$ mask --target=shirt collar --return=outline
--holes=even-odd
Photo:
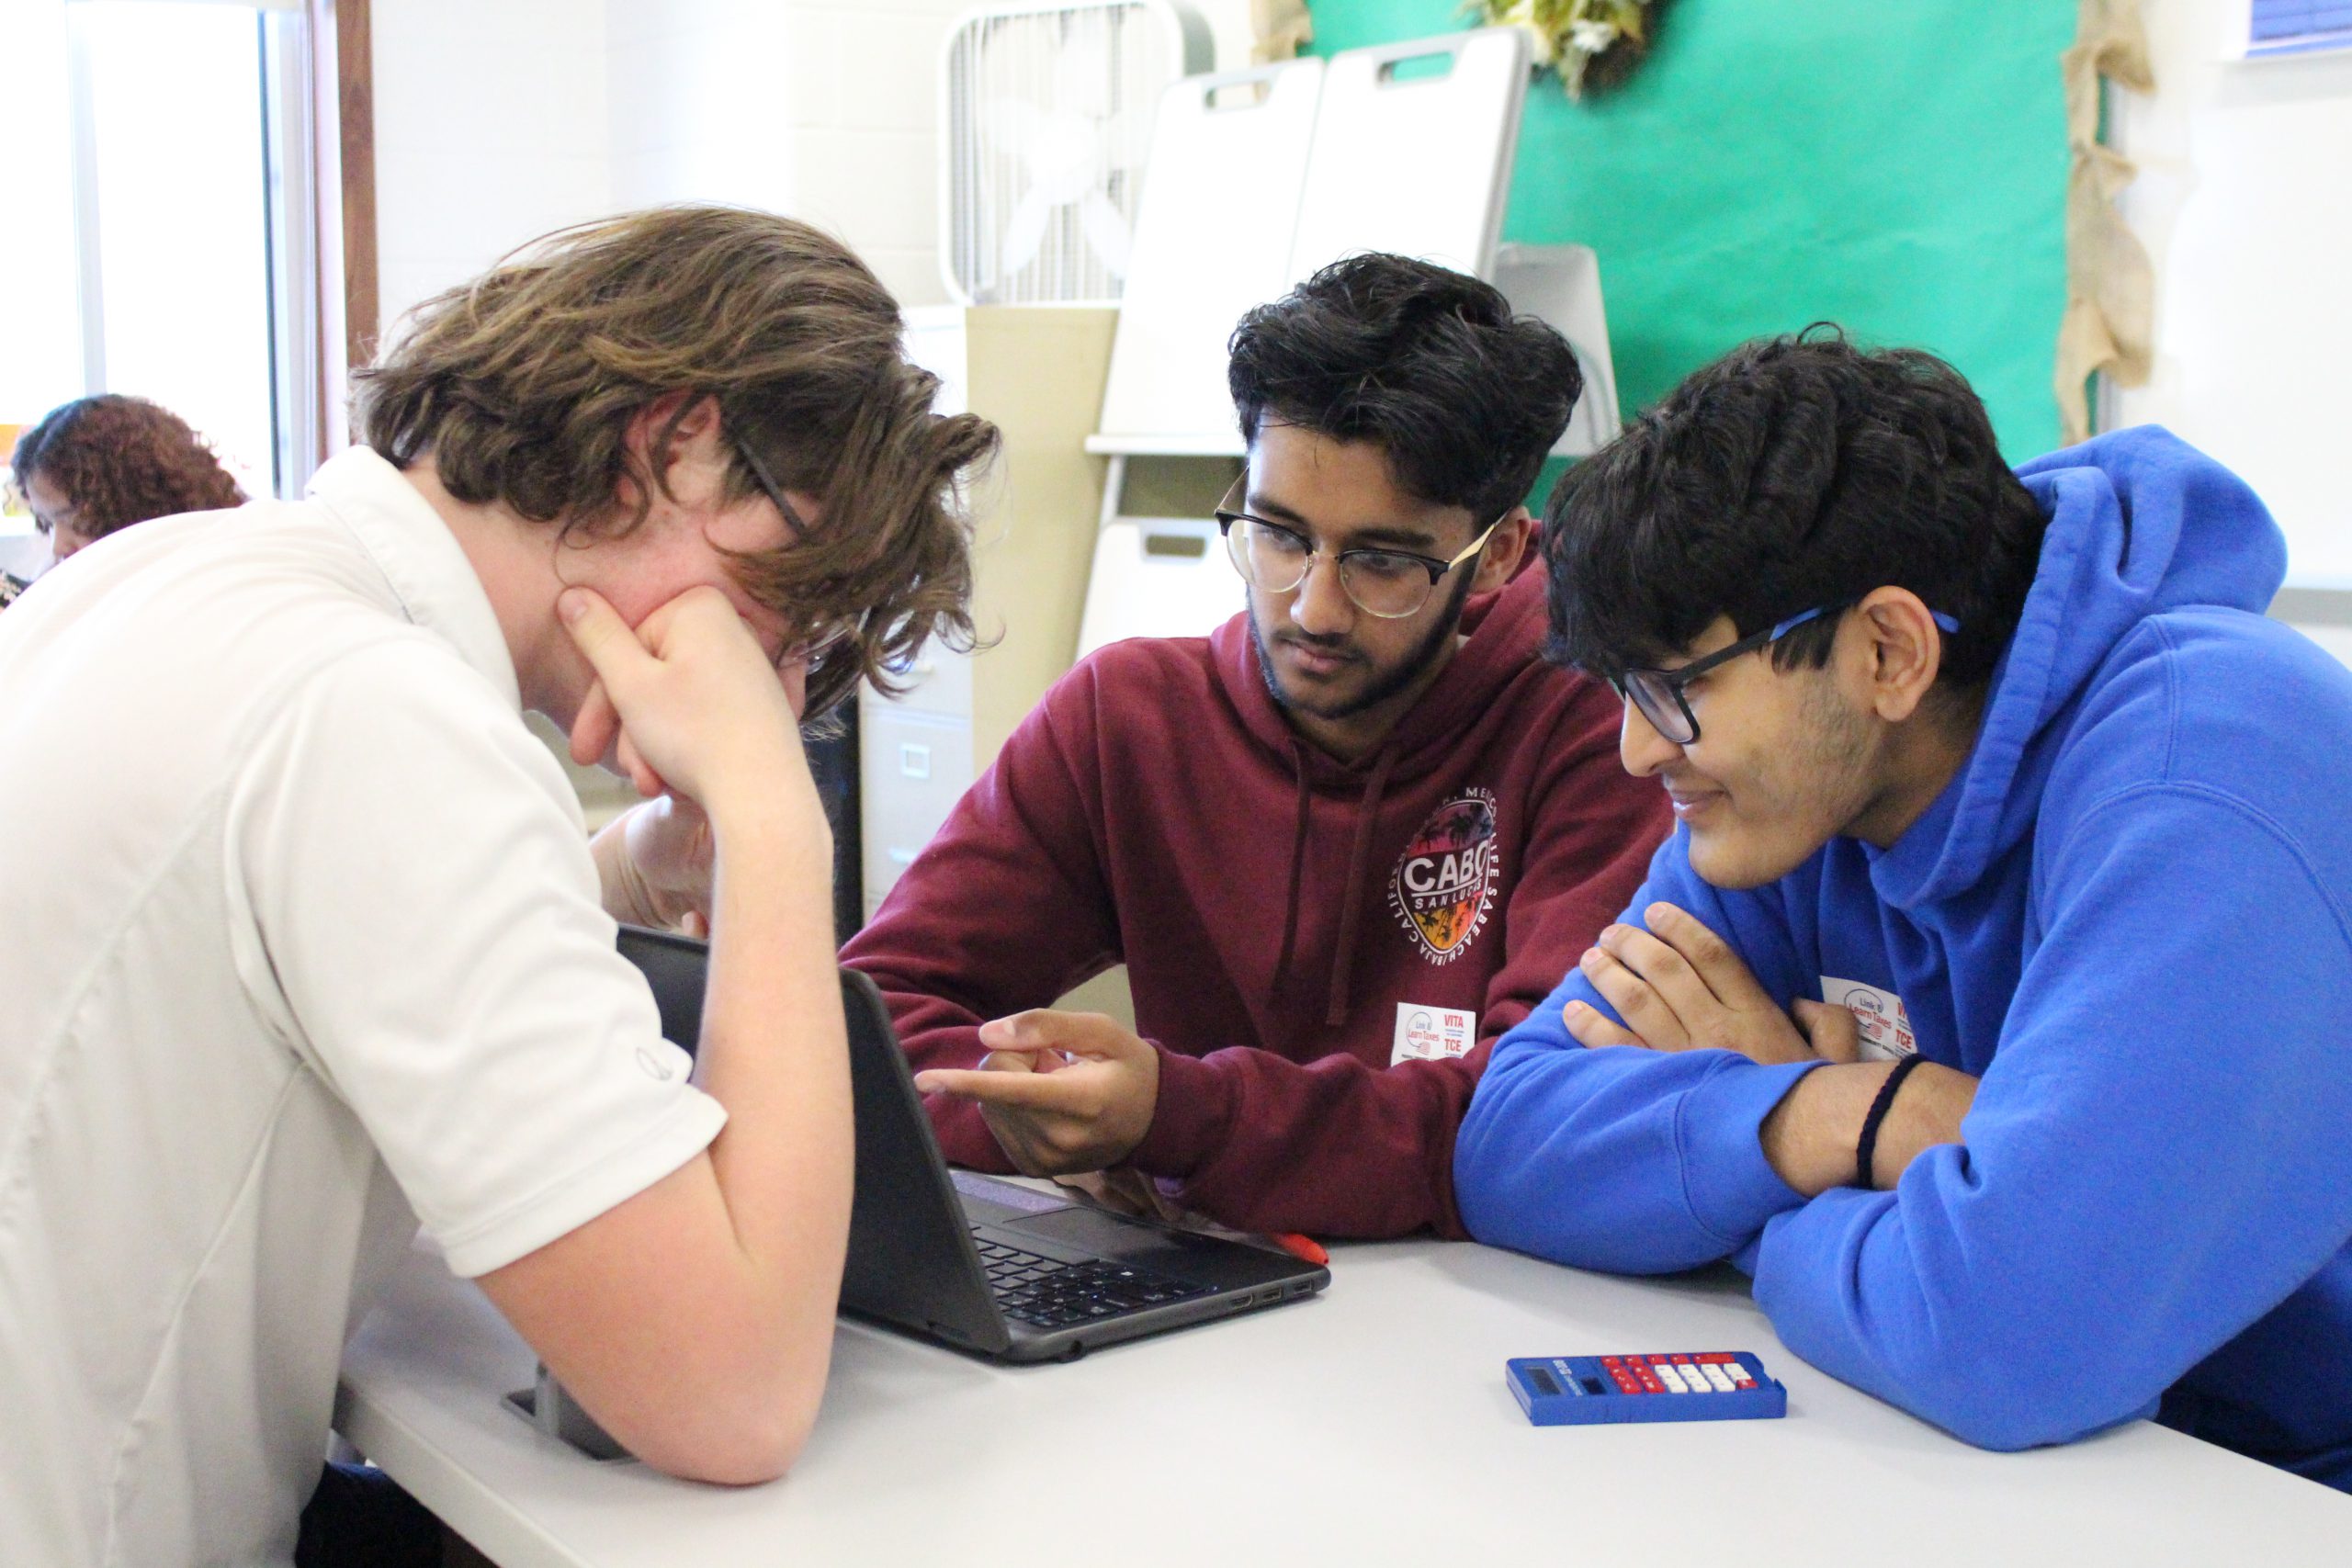
[[[437,513],[393,464],[370,448],[357,446],[333,457],[315,472],[305,491],[348,529],[381,571],[407,620],[443,638],[519,710],[521,700],[516,671],[492,604],[468,558]]]

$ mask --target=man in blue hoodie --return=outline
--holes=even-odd
[[[2160,429],[2123,431],[2007,470],[1977,398],[1951,368],[1918,352],[1871,353],[1812,333],[1747,345],[1698,374],[1562,486],[1546,524],[1555,659],[1608,677],[1624,696],[1623,764],[1665,784],[1679,821],[1631,907],[1546,1002],[1498,1043],[1456,1145],[1460,1211],[1476,1237],[1587,1268],[1656,1273],[1732,1258],[1789,1348],[1822,1368],[1986,1448],[2052,1444],[2144,1416],[2352,1490],[2352,818],[2342,807],[2352,748],[2352,674],[2264,613],[2285,570],[2282,536],[2244,483]]]

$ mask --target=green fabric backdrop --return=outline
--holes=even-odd
[[[1954,363],[1983,395],[2012,461],[2055,446],[2060,427],[2051,385],[2056,332],[2065,302],[2064,223],[2068,160],[2057,56],[2073,40],[2075,5],[2063,0],[1670,0],[1656,49],[1623,88],[1572,103],[1549,73],[1532,79],[1503,235],[1511,241],[1588,243],[1599,252],[1622,407],[1628,417],[1737,341],[1830,319],[1873,344],[1922,346]],[[1457,0],[1312,0],[1316,53],[1441,33],[1466,25]]]

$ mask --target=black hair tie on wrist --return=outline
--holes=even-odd
[[[1903,1082],[1912,1070],[1922,1065],[1923,1058],[1914,1054],[1899,1062],[1883,1083],[1867,1112],[1858,1142],[1855,1186],[1867,1190],[1873,1188],[1872,1169],[1875,1146],[1882,1125]]]

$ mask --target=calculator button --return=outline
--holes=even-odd
[[[1679,1394],[1694,1392],[1685,1382],[1679,1371],[1669,1363],[1661,1363],[1657,1369],[1658,1375],[1669,1392]]]
[[[1702,1370],[1708,1382],[1716,1393],[1734,1393],[1735,1385],[1731,1379],[1719,1365],[1708,1364]]]
[[[1634,1394],[1643,1392],[1630,1375],[1621,1369],[1611,1371],[1612,1380],[1621,1393],[1626,1394]]]

